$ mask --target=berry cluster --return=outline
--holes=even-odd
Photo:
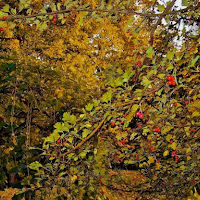
[[[144,117],[144,114],[138,111],[137,113],[136,111],[136,116],[137,116],[141,119],[145,118]]]
[[[57,20],[57,15],[55,14],[53,14],[53,19],[52,19],[55,23]]]
[[[135,65],[137,65],[139,67],[143,66],[142,65],[140,61],[136,62]]]
[[[168,85],[172,85],[175,86],[176,84],[175,79],[172,75],[168,75],[167,77],[168,83]]]
[[[156,127],[155,132],[160,133],[161,131],[160,127]]]

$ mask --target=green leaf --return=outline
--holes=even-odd
[[[198,56],[192,60],[190,66],[191,67],[193,67],[198,60],[199,58],[199,56]]]
[[[86,105],[85,108],[87,111],[91,111],[92,110],[94,105],[90,103]]]
[[[182,6],[188,6],[188,0],[182,0]]]
[[[31,162],[33,163],[29,164],[29,168],[35,170],[37,170],[41,167],[43,167],[42,164],[41,165],[38,161],[34,161],[36,162]]]
[[[91,132],[91,130],[85,129],[84,128],[82,135],[83,138],[86,138]]]
[[[109,103],[107,102],[111,101],[112,96],[112,92],[110,89],[110,91],[105,93],[101,98],[101,101],[104,102]]]
[[[60,122],[59,122],[55,124],[54,127],[54,129],[55,127],[57,132],[69,131],[69,128],[66,126],[68,125]]]
[[[150,45],[147,51],[146,50],[147,57],[152,59],[154,51],[153,52],[153,47],[151,46]]]
[[[151,88],[152,88],[151,83],[153,82],[149,80],[148,80],[146,76],[143,76],[143,78],[141,84],[146,87]]]
[[[158,7],[158,11],[161,12],[163,12],[165,10],[165,6],[164,5],[160,5],[159,3]]]
[[[72,124],[76,124],[76,116],[74,115],[70,115],[70,113],[66,112],[63,114],[63,119],[61,120],[66,121]]]
[[[174,56],[174,53],[176,52],[172,51],[167,54],[167,59],[172,60]]]
[[[175,150],[177,146],[177,145],[174,141],[171,146],[173,150]]]
[[[9,5],[7,3],[2,9],[2,11],[7,12],[9,12]]]
[[[52,142],[52,143],[58,140],[60,137],[59,133],[56,131],[54,131],[51,135],[45,138],[44,139],[44,143],[48,142]]]
[[[200,103],[195,102],[193,105],[194,107],[199,108],[200,108]]]

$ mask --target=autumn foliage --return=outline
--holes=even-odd
[[[199,60],[200,39],[199,34],[199,2],[183,0],[181,5],[185,8],[175,8],[175,0],[158,2],[145,0],[138,2],[134,0],[128,1],[109,1],[91,0],[75,1],[68,0],[56,1],[27,0],[13,1],[0,1],[0,37],[1,41],[0,56],[0,98],[1,102],[0,109],[0,186],[1,190],[0,197],[4,198],[9,195],[10,199],[127,199],[199,199],[200,180],[199,176],[200,168],[199,144],[200,132],[200,98],[199,87],[200,83]],[[186,26],[180,30],[180,25]]]

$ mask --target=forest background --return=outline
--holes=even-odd
[[[176,0],[169,1],[129,0],[84,0],[80,1],[72,0],[1,0],[0,5],[0,115],[0,193],[1,199],[146,199],[200,199],[199,191],[200,185],[200,152],[199,148],[200,131],[199,56],[200,40],[199,35],[200,5],[198,0],[182,0],[181,8],[176,6]]]

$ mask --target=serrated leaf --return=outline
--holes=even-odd
[[[1,10],[4,12],[9,12],[9,5],[7,3]]]
[[[91,130],[85,129],[84,128],[82,135],[83,138],[86,138],[91,132]]]
[[[112,92],[110,89],[110,91],[105,93],[101,98],[101,101],[104,102],[109,103],[107,102],[111,101],[112,96]]]
[[[160,5],[159,3],[158,7],[158,11],[161,12],[163,12],[165,10],[165,6],[164,5]]]
[[[92,110],[94,105],[90,103],[86,105],[85,108],[87,111],[91,111]]]

